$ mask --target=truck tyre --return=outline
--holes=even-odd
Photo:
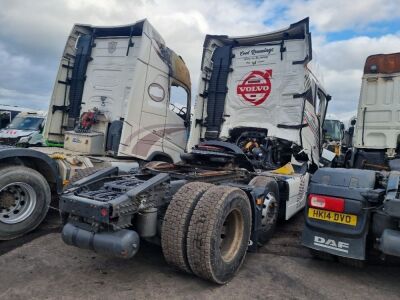
[[[16,238],[33,230],[40,224],[47,214],[50,205],[51,197],[51,193],[49,185],[44,177],[38,171],[22,166],[9,166],[0,169],[0,240],[8,240]]]
[[[280,206],[279,189],[277,182],[273,178],[262,176],[255,176],[248,184],[257,187],[264,187],[268,192],[265,198],[262,211],[261,230],[258,237],[258,245],[261,246],[265,244],[274,234],[279,217]]]
[[[180,270],[191,273],[191,270],[188,262],[187,253],[187,234],[190,221],[194,210],[204,192],[214,185],[201,182],[193,182],[184,185],[175,193],[167,209],[164,219],[161,232],[162,248],[164,256],[168,264]]]
[[[202,196],[193,213],[190,223],[187,241],[187,253],[190,266],[193,273],[202,278],[219,284],[223,284],[229,281],[239,269],[244,260],[250,238],[252,217],[250,204],[246,193],[238,188],[223,186],[216,186],[211,188]]]

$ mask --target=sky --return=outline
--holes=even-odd
[[[203,41],[206,34],[246,35],[263,33],[283,28],[306,17],[310,17],[314,56],[322,73],[325,88],[332,96],[328,113],[330,117],[346,120],[355,115],[360,91],[363,65],[367,56],[374,54],[400,52],[400,0],[245,0],[183,0],[40,0],[0,0],[0,104],[9,104],[46,110],[50,99],[60,58],[68,35],[74,23],[80,23],[104,26],[129,24],[146,17],[160,33],[168,46],[183,57],[189,68],[192,79],[192,89],[196,92],[200,69]]]

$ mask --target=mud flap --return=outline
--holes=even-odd
[[[361,260],[366,260],[366,233],[360,236],[353,238],[338,236],[332,234],[328,234],[321,232],[313,230],[307,226],[305,226],[302,236],[302,245],[312,249],[338,256]]]

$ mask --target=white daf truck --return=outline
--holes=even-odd
[[[357,115],[357,122],[355,128],[353,142],[353,148],[347,155],[348,166],[360,169],[387,170],[400,170],[400,143],[399,132],[400,128],[398,112],[400,108],[400,103],[398,100],[400,96],[399,88],[400,84],[400,53],[395,53],[391,54],[380,54],[372,55],[368,57],[365,64]]]
[[[279,218],[286,220],[304,208],[309,177],[318,167],[322,148],[322,129],[329,97],[310,69],[312,53],[308,18],[286,28],[272,33],[241,37],[206,35],[201,66],[201,75],[187,150],[180,163],[152,162],[132,172],[126,173],[114,167],[104,169],[72,184],[62,195],[59,206],[64,223],[62,238],[66,244],[124,258],[131,258],[138,252],[141,239],[160,244],[167,262],[173,267],[219,284],[228,282],[239,269],[248,250],[256,251],[258,246],[266,243],[273,233]]]
[[[47,120],[44,130],[44,140],[49,147],[25,149],[5,147],[0,148],[0,240],[12,239],[32,230],[38,226],[48,211],[52,194],[57,196],[72,177],[87,176],[93,169],[116,165],[125,170],[138,166],[138,162],[155,160],[159,161],[176,162],[180,160],[179,154],[185,150],[190,124],[190,90],[191,86],[189,73],[182,58],[166,46],[163,39],[146,19],[130,25],[113,27],[98,27],[87,25],[75,25],[68,38],[61,60],[47,116]],[[7,129],[5,133],[12,135],[16,132]]]

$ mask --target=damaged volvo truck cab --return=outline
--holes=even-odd
[[[45,129],[45,137],[49,143],[64,144],[65,149],[92,155],[109,155],[117,157],[134,157],[145,160],[151,160],[156,156],[165,161],[179,161],[179,155],[185,148],[190,115],[190,90],[191,86],[189,72],[182,58],[166,46],[163,39],[146,19],[131,25],[116,27],[94,27],[86,25],[75,25],[69,37],[63,54],[52,97]],[[177,87],[182,90],[181,99],[173,99],[176,95],[172,93]]]
[[[244,151],[258,168],[273,169],[291,161],[292,154],[309,158],[304,160],[318,166],[321,150],[322,124],[326,114],[327,103],[330,99],[316,77],[312,63],[311,34],[301,26],[307,27],[309,23],[305,21],[298,24],[293,24],[289,30],[262,35],[243,37],[233,37],[208,35],[205,40],[202,61],[202,74],[199,84],[200,93],[197,98],[188,149],[190,149],[201,141],[216,139],[236,144]]]
[[[62,237],[67,244],[130,259],[138,251],[140,238],[160,244],[167,262],[178,269],[220,284],[228,282],[239,269],[248,250],[255,251],[271,238],[279,218],[288,219],[304,207],[309,175],[318,167],[321,151],[322,127],[329,98],[310,68],[312,53],[308,18],[274,33],[243,37],[213,36],[207,35],[204,44],[199,91],[196,101],[187,153],[181,154],[182,162],[175,164],[152,162],[136,171],[123,175],[116,169],[104,170],[74,184],[61,196],[60,207],[65,222]]]
[[[325,119],[328,103],[331,98],[326,92],[318,78],[315,65],[312,61],[311,34],[308,30],[308,18],[296,24],[292,24],[289,29],[266,34],[242,37],[234,37],[207,35],[203,47],[202,70],[188,145],[188,149],[198,149],[197,145],[215,140],[235,145],[241,150],[254,168],[263,172],[290,166],[294,171],[280,177],[284,182],[292,201],[285,202],[285,206],[281,207],[287,220],[304,206],[309,174],[318,168],[322,151],[323,124]],[[194,156],[190,153],[187,157]]]

